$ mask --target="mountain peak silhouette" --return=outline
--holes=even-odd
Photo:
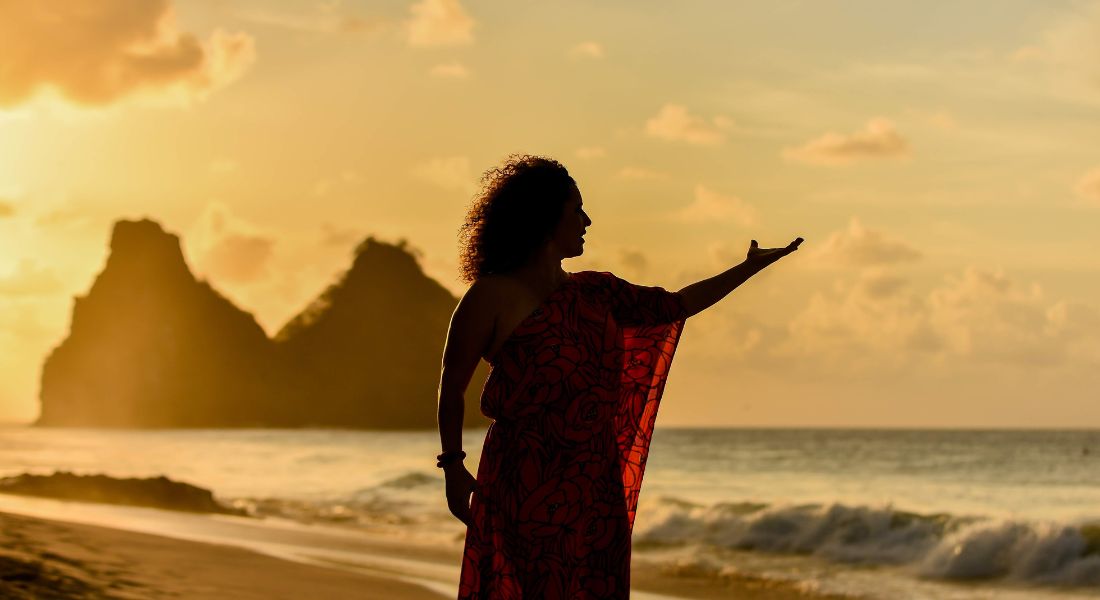
[[[457,299],[447,289],[424,274],[405,239],[393,245],[369,236],[356,247],[350,268],[269,340],[251,314],[237,307],[205,281],[196,280],[185,260],[179,237],[147,218],[117,221],[112,228],[107,262],[86,295],[75,297],[69,336],[49,354],[42,369],[40,425],[94,427],[316,427],[426,429],[436,425],[436,397],[441,347]],[[466,425],[475,426],[489,423],[478,411],[478,385],[468,388]],[[474,381],[488,373],[484,363]]]

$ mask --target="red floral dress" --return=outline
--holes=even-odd
[[[466,531],[458,599],[625,599],[629,598],[631,533],[655,418],[678,340],[687,316],[681,295],[661,288],[635,285],[606,272],[586,271],[572,274],[516,327],[495,356],[481,396],[481,412],[494,420],[486,435],[477,474],[477,486],[471,502],[472,524]]]

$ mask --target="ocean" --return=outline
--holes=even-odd
[[[713,578],[748,575],[793,582],[808,592],[828,592],[875,599],[1100,598],[1100,431],[789,429],[688,429],[658,427],[654,434],[634,530],[634,558],[674,576]],[[64,470],[82,474],[102,473],[119,477],[166,477],[211,489],[218,499],[276,522],[376,532],[460,550],[465,527],[446,511],[442,473],[434,465],[440,442],[436,432],[373,432],[334,430],[148,430],[44,429],[5,425],[0,428],[0,476]],[[466,465],[475,473],[484,432],[465,432]]]

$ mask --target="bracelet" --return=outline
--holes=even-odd
[[[463,460],[466,456],[465,452],[461,450],[456,451],[444,452],[437,456],[437,467],[441,468],[452,462]]]

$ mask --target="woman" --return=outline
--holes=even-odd
[[[460,233],[463,277],[472,284],[454,310],[443,354],[438,413],[442,451],[436,464],[445,470],[447,503],[451,512],[467,525],[458,598],[528,599],[583,598],[629,598],[631,532],[655,417],[678,339],[687,318],[711,306],[758,271],[799,247],[800,237],[785,248],[761,249],[753,239],[745,263],[675,292],[630,283],[604,271],[564,272],[560,261],[583,254],[585,228],[590,225],[578,187],[561,163],[542,157],[513,155],[499,168],[488,170]],[[461,444],[464,390],[482,357],[493,367],[482,391],[481,411],[493,420],[485,439],[476,481],[464,465]]]

